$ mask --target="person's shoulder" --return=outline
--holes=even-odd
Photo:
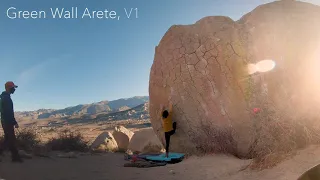
[[[3,100],[7,99],[11,99],[11,98],[9,94],[5,92],[4,92],[0,95],[1,99],[5,99]]]

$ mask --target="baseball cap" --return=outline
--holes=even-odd
[[[5,88],[14,88],[12,87],[17,88],[19,87],[12,82],[13,81],[8,81],[7,83],[6,81]]]

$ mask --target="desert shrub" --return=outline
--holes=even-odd
[[[18,149],[26,151],[31,151],[36,147],[40,145],[40,139],[39,135],[36,131],[36,130],[28,128],[24,128],[26,129],[21,129],[16,131],[16,144]],[[1,145],[4,141],[4,134],[1,134],[0,139],[0,140]]]
[[[80,132],[76,133],[72,132],[69,130],[66,130],[59,132],[58,137],[52,138],[46,143],[46,146],[50,149],[54,151],[64,151],[68,152],[73,151],[77,151],[84,152],[89,150],[88,142],[86,141]]]
[[[40,137],[38,133],[35,129],[27,128],[19,130],[18,130],[16,134],[17,144],[18,149],[24,150],[27,151],[32,151],[35,147],[39,146],[41,141],[40,142]]]

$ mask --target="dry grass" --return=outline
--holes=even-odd
[[[33,129],[27,129],[27,128],[25,129],[17,130],[16,133],[16,144],[18,149],[30,152],[36,147],[40,145],[40,137],[38,132],[37,132]],[[0,144],[1,142],[1,145],[4,140],[4,136],[3,133],[0,137]]]
[[[18,149],[19,149],[31,152],[34,148],[39,146],[41,142],[39,133],[36,130],[28,128],[26,128],[24,129],[18,130],[16,134],[17,141],[17,145]]]
[[[66,130],[59,132],[58,137],[54,138],[51,138],[48,142],[44,144],[41,140],[41,135],[36,129],[30,128],[25,128],[16,131],[16,140],[17,147],[19,150],[23,150],[27,152],[32,152],[36,154],[42,153],[42,154],[46,153],[50,151],[67,151],[65,152],[73,151],[77,151],[84,152],[89,150],[88,142],[84,140],[84,137],[79,133],[74,133],[68,130]],[[0,137],[0,142],[4,142],[4,137],[2,134]]]
[[[64,130],[59,133],[58,137],[54,138],[52,138],[46,143],[46,147],[48,147],[48,149],[55,151],[66,151],[64,152],[76,151],[85,152],[89,150],[88,142],[85,140],[81,133],[78,132],[78,133],[71,132],[70,130]]]

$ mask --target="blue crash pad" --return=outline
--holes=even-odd
[[[148,160],[153,161],[169,162],[177,161],[181,161],[184,157],[186,155],[179,153],[169,153],[168,159],[165,154],[163,154],[155,156],[152,155],[144,157]]]

